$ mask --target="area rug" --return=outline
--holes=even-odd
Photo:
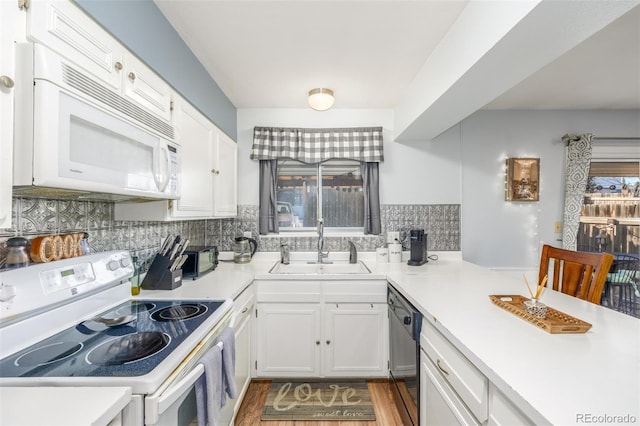
[[[345,421],[349,420],[366,421],[375,420],[375,414],[366,381],[281,381],[272,381],[261,417],[262,420],[328,420]]]

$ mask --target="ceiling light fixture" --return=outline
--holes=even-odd
[[[310,90],[308,94],[308,102],[310,107],[315,110],[322,111],[327,110],[333,106],[334,102],[334,93],[332,90],[324,88],[315,88]]]

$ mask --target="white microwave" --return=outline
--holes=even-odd
[[[136,199],[177,199],[179,195],[179,183],[181,161],[179,145],[175,141],[175,131],[171,125],[101,83],[90,75],[42,45],[35,43],[24,43],[16,47],[20,79],[16,84],[16,138],[14,144],[14,195],[76,196],[89,199],[104,199],[117,201]]]

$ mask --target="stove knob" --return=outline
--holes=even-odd
[[[107,269],[110,271],[114,271],[118,269],[119,269],[120,265],[118,261],[114,260],[112,260],[107,263]]]
[[[129,258],[124,258],[120,260],[120,266],[124,268],[126,268],[131,265],[131,262]]]

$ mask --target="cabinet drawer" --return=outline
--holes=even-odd
[[[421,394],[420,415],[422,422],[429,425],[455,425],[478,426],[480,425],[468,408],[460,399],[443,377],[442,373],[438,369],[428,358],[424,351],[420,351],[421,372],[420,373],[420,390]]]
[[[254,289],[252,285],[251,285],[242,292],[238,297],[234,299],[233,306],[235,319],[234,323],[238,324],[242,322],[247,317],[251,315],[255,299],[254,294]]]
[[[386,304],[387,288],[387,281],[327,281],[323,283],[322,288],[325,302],[336,303],[381,303]]]
[[[313,303],[321,301],[321,282],[311,281],[289,281],[285,282],[273,281],[260,281],[255,283],[256,287],[256,302],[272,302],[276,303],[305,302]]]
[[[420,342],[424,351],[438,368],[445,379],[459,395],[477,419],[482,423],[488,418],[488,379],[430,323],[424,319],[423,323]]]

